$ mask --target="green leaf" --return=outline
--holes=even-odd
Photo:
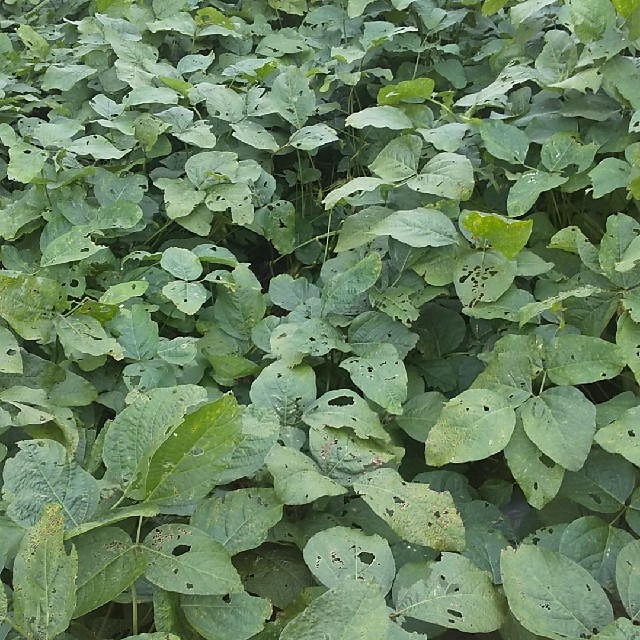
[[[15,374],[23,374],[23,363],[17,339],[10,330],[4,327],[0,327],[0,373]]]
[[[588,572],[577,564],[559,553],[523,543],[517,550],[509,549],[502,552],[501,563],[503,583],[509,606],[516,619],[532,633],[557,640],[571,638],[577,640],[581,637],[589,637],[613,620],[612,608],[602,588]]]
[[[188,409],[207,401],[205,390],[190,384],[171,388],[153,389],[145,393],[136,393],[130,404],[108,425],[102,447],[102,457],[107,470],[104,479],[128,493],[138,487],[146,478],[150,458],[183,420]]]
[[[617,558],[615,574],[616,584],[619,595],[627,613],[632,620],[636,621],[640,619],[640,571],[640,540],[635,540],[628,543],[620,552]]]
[[[425,484],[404,481],[397,471],[389,468],[382,468],[366,474],[353,483],[354,490],[360,495],[376,514],[386,522],[405,542],[431,547],[437,550],[461,551],[465,547],[464,527],[450,493],[433,491]]]
[[[51,640],[66,630],[71,620],[76,603],[76,587],[75,582],[78,569],[78,557],[74,547],[67,555],[63,542],[64,520],[61,507],[57,505],[51,505],[46,507],[40,519],[27,533],[22,542],[13,566],[13,582],[14,594],[13,601],[15,622],[25,636],[37,640]]]
[[[629,256],[627,252],[634,253],[634,242],[640,233],[640,226],[636,220],[626,214],[620,214],[608,216],[606,224],[606,232],[602,238],[598,257],[600,266],[605,275],[618,286],[625,289],[629,289],[640,283],[640,265],[628,265],[632,268],[621,267]]]
[[[111,305],[118,305],[132,298],[144,295],[150,284],[144,280],[134,280],[113,285],[106,290],[99,299],[100,303]]]
[[[240,435],[240,412],[236,401],[231,395],[225,395],[217,400],[206,404],[186,417],[182,423],[173,431],[170,438],[164,441],[151,457],[145,488],[145,501],[166,504],[181,504],[193,502],[205,496],[215,485],[215,473],[223,470],[225,458],[235,447]]]
[[[380,178],[368,177],[357,177],[347,182],[340,187],[332,190],[322,201],[326,209],[331,209],[343,199],[359,191],[368,192],[373,191],[385,183]]]
[[[238,163],[237,154],[230,152],[213,152],[209,151],[199,153],[190,157],[185,164],[185,169],[187,176],[193,185],[198,189],[203,189],[214,185],[228,183],[233,181],[238,171]]]
[[[598,431],[595,437],[595,441],[604,449],[608,452],[621,455],[636,466],[640,468],[640,444],[639,440],[640,432],[638,418],[640,414],[640,407],[633,407],[624,412],[620,417]]]
[[[314,370],[306,364],[290,368],[282,361],[277,361],[264,369],[253,382],[250,391],[250,399],[257,408],[273,409],[283,426],[293,426],[298,422],[303,412],[316,399],[316,380]]]
[[[533,220],[522,221],[510,220],[497,214],[485,213],[477,211],[469,211],[460,222],[474,237],[486,242],[499,251],[509,260],[513,259],[524,248],[530,237],[533,227]]]
[[[48,66],[42,79],[42,90],[49,91],[56,89],[63,91],[67,91],[74,87],[77,83],[95,73],[97,69],[81,64],[66,64],[62,66],[52,65]]]
[[[116,317],[108,326],[109,330],[114,333],[124,351],[125,357],[138,361],[150,359],[156,354],[159,342],[159,332],[157,324],[152,320],[149,312],[142,304],[136,304],[128,308],[121,309]]]
[[[270,95],[271,101],[276,112],[288,122],[300,130],[304,126],[316,107],[316,96],[314,91],[309,88],[309,79],[303,70],[295,66],[288,66],[283,69],[273,83]]]
[[[269,529],[276,525],[282,517],[283,506],[272,489],[264,488],[240,489],[228,493],[223,497],[212,497],[200,503],[190,521],[191,525],[205,532],[223,545],[231,556],[257,547],[267,539]]]
[[[614,6],[616,10],[623,18],[628,19],[640,6],[640,0],[612,0]]]
[[[199,282],[186,282],[183,280],[176,280],[165,285],[162,289],[163,295],[175,304],[176,308],[187,315],[193,315],[197,313],[208,298],[209,294],[203,285]],[[183,275],[186,273],[188,268],[185,268]]]
[[[616,19],[616,15],[614,7],[610,0],[567,0],[567,4],[572,25],[576,34],[582,42],[590,42],[601,37],[607,29],[615,27]]]
[[[244,592],[212,597],[192,595],[181,598],[181,608],[187,620],[196,632],[207,640],[247,640],[256,636],[264,627],[265,621],[272,615],[272,606],[268,600],[250,595]]]
[[[480,569],[469,559],[460,555],[449,553],[443,553],[440,560],[431,564],[428,569],[428,575],[405,589],[400,589],[397,599],[396,610],[397,614],[470,633],[488,633],[501,627],[505,617],[505,608],[503,599],[497,591],[491,580],[490,574]]]
[[[456,263],[454,284],[459,298],[464,305],[470,307],[480,302],[495,302],[508,290],[516,276],[516,262],[505,258],[500,254],[490,251],[475,251],[463,255]]]
[[[373,438],[385,441],[389,441],[389,436],[383,427],[377,414],[371,409],[366,401],[354,392],[346,389],[327,392],[308,408],[302,416],[302,420],[313,429],[321,429],[328,427],[337,429],[344,428],[351,429],[357,437],[365,439]]]
[[[384,596],[391,588],[396,572],[395,562],[387,541],[377,535],[368,535],[361,531],[345,527],[332,527],[318,532],[309,539],[303,551],[305,562],[319,582],[330,589],[335,587],[346,581],[367,581],[376,583]]]
[[[74,314],[70,316],[60,316],[54,321],[58,337],[68,357],[75,358],[79,355],[86,354],[93,356],[110,355],[118,361],[124,357],[124,352],[120,344],[112,337],[108,336],[101,324],[94,318],[80,314]]]
[[[566,472],[560,494],[569,498],[593,511],[601,513],[616,513],[621,510],[634,489],[636,474],[636,469],[632,464],[619,456],[594,448],[590,453],[583,467],[577,472]]]
[[[606,158],[599,163],[594,169],[589,172],[589,176],[593,185],[593,198],[600,198],[608,194],[617,189],[625,188],[628,186],[631,175],[631,166],[625,161],[615,158]]]
[[[101,247],[95,244],[88,235],[94,230],[89,226],[76,226],[53,239],[43,250],[40,265],[44,267],[85,260],[99,251]]]
[[[560,386],[545,390],[537,396],[529,399],[521,407],[520,414],[525,432],[530,440],[546,455],[564,468],[576,471],[582,467],[590,450],[595,432],[595,407],[577,388],[566,386]]]
[[[333,350],[348,351],[349,349],[344,340],[342,333],[330,324],[319,318],[313,318],[301,323],[282,323],[272,331],[270,343],[272,354],[282,358],[288,365],[293,366],[300,363],[306,355],[322,356]]]
[[[189,281],[198,279],[203,271],[200,261],[196,255],[187,249],[176,247],[170,247],[163,252],[160,265],[164,270],[180,280]]]
[[[559,552],[573,560],[588,571],[605,590],[612,592],[615,588],[615,580],[616,562],[620,552],[627,544],[633,540],[633,536],[624,530],[612,526],[596,516],[586,516],[569,523],[562,533],[560,540]]]
[[[350,114],[345,121],[346,125],[357,129],[361,129],[366,127],[381,128],[385,128],[393,130],[402,130],[412,128],[412,123],[403,110],[393,106],[383,105],[385,106],[369,107],[355,113]]]
[[[434,91],[435,83],[431,78],[413,78],[415,79],[402,81],[396,84],[392,84],[384,86],[378,91],[377,99],[378,105],[397,105],[401,103],[419,103],[429,99]]]
[[[425,443],[425,454],[428,465],[441,466],[450,462],[458,463],[484,459],[502,450],[508,443],[515,427],[515,413],[506,400],[494,392],[484,389],[469,389],[451,400],[444,406]]]
[[[525,133],[516,127],[503,122],[499,120],[486,120],[481,123],[479,127],[481,137],[485,145],[488,152],[496,158],[504,160],[512,164],[524,164],[529,146],[529,139]]]
[[[399,357],[396,348],[389,344],[376,345],[366,346],[357,350],[358,356],[346,359],[340,363],[340,367],[348,371],[354,384],[363,391],[365,396],[385,409],[390,413],[397,414],[402,414],[402,405],[407,399],[407,376],[404,364]]]
[[[274,136],[260,124],[249,120],[243,120],[232,125],[233,137],[241,142],[257,149],[275,152],[279,150],[280,146]]]
[[[507,211],[509,216],[514,217],[520,217],[529,211],[535,204],[541,194],[551,190],[567,182],[568,178],[564,177],[557,173],[549,173],[538,170],[530,170],[520,175],[515,183],[509,191],[507,202]]]
[[[78,556],[78,573],[76,581],[77,591],[77,601],[73,615],[75,619],[113,600],[133,583],[145,571],[146,563],[139,546],[133,544],[129,535],[118,527],[103,527],[78,536],[74,541]]]
[[[367,638],[367,640],[387,640],[389,620],[384,599],[377,585],[371,582],[365,582],[346,580],[315,599],[298,615],[286,625],[280,636],[280,640],[320,640],[328,637],[334,640],[351,640],[355,638]]]
[[[322,290],[323,308],[322,306],[323,315],[334,314],[348,314],[352,308],[358,295],[362,294],[371,288],[376,282],[381,272],[381,259],[377,253],[372,253],[345,271],[334,276],[326,283]]]
[[[5,462],[3,473],[3,496],[8,504],[6,512],[14,521],[25,527],[34,525],[41,517],[44,509],[51,504],[60,505],[65,527],[69,529],[89,520],[96,510],[100,496],[100,488],[98,482],[78,465],[61,444],[52,440],[35,439],[19,441],[19,453]]]
[[[294,133],[289,140],[289,145],[297,149],[304,151],[311,151],[325,145],[339,140],[336,130],[322,123],[312,125],[303,127]]]
[[[54,313],[62,309],[64,302],[63,292],[59,283],[52,279],[44,277],[28,275],[21,275],[14,277],[0,273],[0,315],[11,327],[20,336],[27,340],[37,340],[41,342],[49,342],[53,329]]]
[[[193,186],[187,179],[181,178],[176,179],[168,178],[159,178],[154,181],[155,185],[164,192],[164,198],[167,215],[170,219],[177,219],[185,217],[192,213],[197,206],[202,203],[207,195],[205,191],[199,191],[193,188]]]
[[[490,16],[496,13],[502,9],[508,2],[508,0],[484,0],[482,7],[482,16]]]
[[[459,236],[452,222],[445,214],[438,210],[429,208],[419,208],[411,210],[396,211],[371,228],[369,232],[378,235],[387,235],[412,247],[436,247],[457,244]]]
[[[593,161],[597,148],[596,144],[583,145],[578,142],[572,134],[568,133],[558,132],[545,140],[542,146],[541,153],[541,160],[546,169],[551,172],[558,172],[572,165],[576,166],[579,173],[587,170]]]
[[[243,591],[239,576],[232,564],[229,555],[222,545],[203,532],[192,526],[179,524],[166,524],[152,530],[145,538],[142,549],[148,564],[144,575],[151,583],[168,591],[192,595],[221,595],[233,593],[239,593]]]
[[[636,633],[636,625],[627,618],[621,617],[615,620],[611,623],[603,628],[601,632],[595,636],[593,636],[594,640],[634,640]]]
[[[43,150],[23,142],[19,142],[9,147],[9,163],[6,170],[8,179],[18,182],[25,183],[30,183],[41,174],[47,160],[48,154]]]
[[[89,136],[78,138],[68,145],[66,150],[81,156],[89,156],[98,160],[119,159],[125,156],[130,151],[119,149],[101,135],[89,135]]]
[[[406,135],[391,140],[380,152],[368,167],[372,172],[387,183],[402,181],[416,175],[422,148],[422,141],[420,137],[413,135]]]
[[[586,384],[613,378],[621,372],[625,365],[625,360],[619,347],[607,341],[595,337],[561,333],[552,340],[546,354],[546,369],[549,380],[558,385],[573,385]]]
[[[578,51],[573,38],[566,32],[558,29],[548,31],[545,35],[545,44],[541,52],[536,59],[535,66],[538,71],[540,79],[544,85],[553,85],[564,81],[571,76],[578,60]]]
[[[562,483],[564,475],[564,468],[556,463],[542,452],[529,438],[522,425],[522,420],[517,420],[515,429],[511,438],[504,450],[505,459],[514,478],[522,490],[529,504],[536,509],[541,509],[557,495]]]
[[[467,157],[458,154],[445,152],[438,154],[428,161],[417,176],[410,178],[407,182],[408,187],[420,193],[426,193],[455,200],[466,200],[470,198],[473,192],[475,183],[473,175],[473,166]]]

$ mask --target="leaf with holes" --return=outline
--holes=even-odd
[[[492,251],[476,251],[462,256],[456,264],[454,282],[457,294],[465,306],[471,307],[480,302],[495,302],[507,291],[514,281],[517,271],[515,261],[506,259],[503,255]]]
[[[633,407],[624,412],[620,417],[601,429],[597,432],[594,439],[602,448],[611,453],[618,454],[622,456],[638,467],[640,467],[640,407]]]
[[[29,530],[22,541],[13,566],[13,594],[14,616],[16,625],[25,636],[37,640],[51,640],[65,631],[70,623],[76,603],[76,574],[78,570],[78,558],[75,547],[66,552],[63,541],[64,519],[60,505],[49,505],[44,510],[41,516]]]
[[[507,400],[496,393],[485,389],[471,389],[465,391],[445,404],[436,422],[430,430],[425,445],[425,455],[428,465],[441,466],[451,462],[458,463],[484,459],[502,450],[508,444],[515,427],[516,419],[514,411]]]
[[[332,527],[319,532],[311,537],[304,548],[303,553],[306,564],[319,582],[328,588],[336,587],[345,580],[364,580],[376,583],[384,596],[390,590],[396,573],[395,562],[387,541],[377,535],[368,535],[361,531],[345,527]]]
[[[188,525],[168,524],[153,529],[145,538],[142,547],[148,565],[145,571],[145,576],[151,583],[168,591],[193,595],[220,595],[242,592],[242,583],[237,572],[231,563],[230,556],[221,544],[196,528]]]
[[[401,615],[469,633],[488,633],[501,627],[505,617],[505,608],[503,598],[492,583],[490,574],[480,569],[468,558],[453,553],[443,553],[440,560],[431,564],[428,569],[428,575],[405,589],[401,588],[397,596],[396,613]]]
[[[366,474],[353,483],[354,490],[359,494],[377,515],[387,522],[392,529],[407,542],[431,547],[438,550],[461,551],[464,547],[464,526],[449,493],[433,491],[426,485],[414,482],[406,482],[394,469],[384,468]]]
[[[402,405],[407,397],[407,374],[404,364],[399,357],[396,348],[390,344],[380,344],[378,345],[366,345],[357,349],[357,356],[346,359],[340,363],[340,367],[348,371],[352,380],[357,387],[361,389],[366,397],[375,402],[391,413],[396,414],[402,414]]]

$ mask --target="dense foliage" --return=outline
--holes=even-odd
[[[0,443],[2,498],[0,505],[0,640],[156,638],[191,640],[411,640],[464,637],[629,640],[640,638],[640,131],[640,0],[240,0],[5,0],[0,3]]]

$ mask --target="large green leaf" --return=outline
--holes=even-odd
[[[503,583],[509,606],[516,619],[532,633],[556,640],[576,640],[591,636],[614,619],[612,608],[602,588],[585,569],[559,553],[543,548],[523,544],[517,550],[509,549],[502,552],[501,563]]]
[[[406,482],[394,469],[386,468],[370,472],[357,480],[353,485],[356,492],[361,495],[374,512],[389,524],[392,529],[407,542],[431,547],[440,550],[461,551],[464,547],[464,527],[449,493],[433,491],[425,484]]]
[[[440,211],[434,209],[418,208],[412,210],[396,211],[374,226],[371,232],[377,235],[387,235],[412,247],[436,247],[457,244],[459,236],[451,220]]]
[[[50,278],[28,275],[11,276],[0,273],[0,315],[19,335],[28,340],[37,340],[41,342],[48,342],[51,337],[55,312],[61,310],[64,304],[63,291],[58,282]]]
[[[220,596],[205,596],[189,595],[181,599],[181,607],[188,622],[199,634],[207,640],[247,640],[254,637],[263,629],[265,621],[271,616],[272,606],[268,600],[250,595],[244,592]]]
[[[310,503],[323,496],[333,496],[342,494],[347,491],[334,481],[323,475],[311,458],[294,449],[277,445],[272,448],[266,458],[266,462],[269,472],[273,477],[274,488],[277,496],[284,504],[297,505]]]
[[[191,595],[220,595],[242,592],[242,585],[238,574],[231,562],[229,555],[222,545],[203,532],[192,526],[176,524],[167,524],[153,529],[146,537],[142,547],[144,555],[148,563],[144,576],[154,584],[166,590]]]
[[[640,436],[639,422],[640,407],[632,407],[623,413],[620,417],[598,431],[595,436],[595,440],[602,448],[611,453],[618,454],[622,456],[638,467],[640,467]]]
[[[367,640],[387,640],[389,621],[384,600],[377,585],[373,582],[345,580],[314,600],[283,629],[279,640],[322,640],[328,637],[334,640],[351,640],[355,638],[367,638]]]
[[[343,361],[340,366],[348,371],[354,384],[362,390],[366,397],[375,402],[391,413],[396,414],[402,414],[402,405],[405,401],[407,396],[407,376],[404,364],[399,358],[396,348],[389,344],[381,344],[361,347],[357,351],[358,355]]]
[[[74,547],[67,554],[63,542],[64,518],[60,505],[50,505],[44,509],[42,516],[27,533],[22,542],[13,566],[14,615],[17,626],[27,638],[38,640],[50,640],[64,632],[70,623],[76,603],[76,576],[78,569],[78,557]]]
[[[619,595],[627,613],[631,619],[637,622],[640,618],[640,540],[635,540],[629,542],[620,552],[617,558],[615,573],[616,584]]]
[[[485,241],[495,249],[499,250],[507,259],[512,260],[524,248],[531,234],[533,226],[533,221],[516,221],[493,214],[484,213],[477,211],[469,211],[460,223],[472,234],[474,239]]]
[[[145,484],[145,501],[166,504],[179,504],[190,503],[202,498],[216,485],[215,473],[225,469],[225,456],[232,452],[240,436],[241,413],[235,399],[230,395],[225,395],[217,400],[206,404],[187,416],[180,425],[173,430],[170,437],[157,448],[150,459],[148,472]]]
[[[269,529],[276,525],[282,517],[283,506],[272,489],[263,488],[239,489],[229,492],[223,497],[212,497],[200,503],[190,520],[190,524],[203,531],[222,544],[231,555],[257,547],[267,539]]]
[[[77,599],[73,617],[77,618],[109,602],[125,590],[144,572],[146,565],[141,549],[133,543],[129,535],[118,527],[103,527],[78,536],[74,541],[78,556],[78,572],[76,581]]]
[[[451,462],[458,463],[484,459],[502,450],[508,443],[515,427],[516,420],[514,411],[507,401],[494,392],[484,389],[470,389],[451,400],[444,406],[425,443],[425,454],[427,463],[433,466],[441,466]]]
[[[369,166],[373,173],[386,182],[396,182],[408,179],[416,174],[422,146],[422,139],[414,134],[395,138],[386,145]]]
[[[596,428],[595,418],[596,414],[595,407],[579,389],[567,386],[561,386],[548,389],[525,402],[520,409],[519,413],[527,436],[544,454],[563,467],[575,471],[582,467],[590,451]]]
[[[206,401],[204,390],[194,385],[185,385],[169,388],[153,389],[145,393],[135,395],[130,405],[117,415],[106,431],[103,437],[102,458],[107,470],[104,479],[128,493],[145,481],[151,456],[183,420],[188,409]]]
[[[501,628],[505,615],[505,609],[503,598],[494,586],[488,573],[480,569],[469,559],[460,555],[449,553],[443,553],[440,560],[429,566],[428,575],[398,593],[396,608],[398,614],[469,633],[487,633]]]
[[[303,551],[305,562],[316,578],[327,588],[333,588],[345,581],[351,580],[370,581],[376,583],[384,596],[390,590],[396,573],[395,562],[388,542],[377,535],[368,535],[361,531],[345,527],[333,527],[318,532],[309,539]]]
[[[495,302],[507,291],[512,284],[517,273],[515,261],[506,259],[503,255],[492,251],[475,251],[464,255],[456,262],[454,281],[457,295],[465,306],[470,307],[482,302]]]
[[[557,385],[573,385],[586,384],[612,378],[619,374],[626,364],[625,359],[619,347],[600,338],[566,333],[561,333],[552,340],[546,354],[546,369],[549,379]]]
[[[35,525],[40,519],[47,506],[52,504],[60,506],[65,528],[69,529],[89,520],[96,510],[100,496],[99,482],[78,465],[63,446],[55,441],[47,439],[19,441],[19,452],[5,463],[3,473],[3,497],[8,504],[6,512],[14,521],[25,527]]]
[[[437,155],[426,163],[419,174],[407,181],[407,185],[412,189],[420,193],[426,193],[455,200],[466,200],[470,198],[473,192],[475,183],[473,173],[473,166],[467,157],[458,154],[445,152]]]
[[[375,253],[363,259],[342,273],[338,273],[329,280],[322,289],[323,314],[345,314],[350,312],[357,297],[368,290],[376,283],[381,271],[381,262],[379,254]]]
[[[479,128],[481,137],[488,152],[495,157],[513,164],[524,164],[529,146],[529,140],[526,134],[515,126],[507,124],[500,120],[488,120],[481,123]]]

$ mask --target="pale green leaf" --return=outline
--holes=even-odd
[[[443,152],[437,155],[427,162],[418,175],[409,179],[406,185],[415,191],[455,200],[466,200],[470,198],[473,192],[475,183],[473,175],[473,167],[469,159],[459,154]]]
[[[19,346],[16,338],[10,330],[4,327],[0,327],[0,373],[15,374],[22,374],[23,370],[23,364]]]
[[[433,247],[450,245],[458,243],[459,236],[452,222],[445,214],[438,210],[429,208],[418,208],[413,210],[397,211],[388,216],[384,220],[373,226],[369,232],[378,235],[387,235],[412,247]]]
[[[600,429],[595,436],[595,440],[602,448],[611,453],[618,454],[622,456],[638,467],[640,467],[640,424],[639,420],[640,412],[640,407],[632,407],[623,413],[614,421]]]
[[[524,164],[528,150],[529,144],[529,140],[526,134],[515,126],[506,123],[500,120],[485,120],[479,127],[481,137],[488,152],[496,158],[503,160],[512,164]]]
[[[565,183],[569,179],[557,173],[549,173],[538,170],[530,170],[520,175],[515,183],[509,191],[507,202],[507,211],[509,216],[516,217],[520,217],[529,211],[535,204],[541,194],[545,192],[553,189]]]
[[[635,621],[640,620],[640,540],[635,540],[628,543],[620,552],[617,558],[615,574],[617,588],[621,600],[630,618]]]
[[[98,252],[101,248],[92,241],[89,235],[94,230],[89,226],[76,226],[55,238],[45,246],[42,252],[41,263],[41,267],[50,267],[50,266],[85,260]]]
[[[380,152],[368,167],[373,173],[386,182],[397,182],[405,180],[416,174],[422,148],[422,141],[420,137],[413,135],[407,135],[392,139]]]
[[[412,128],[412,123],[402,109],[393,106],[383,105],[385,106],[368,107],[361,111],[349,115],[346,120],[346,125],[359,129],[366,127],[381,128],[387,128],[393,130],[402,130]]]

